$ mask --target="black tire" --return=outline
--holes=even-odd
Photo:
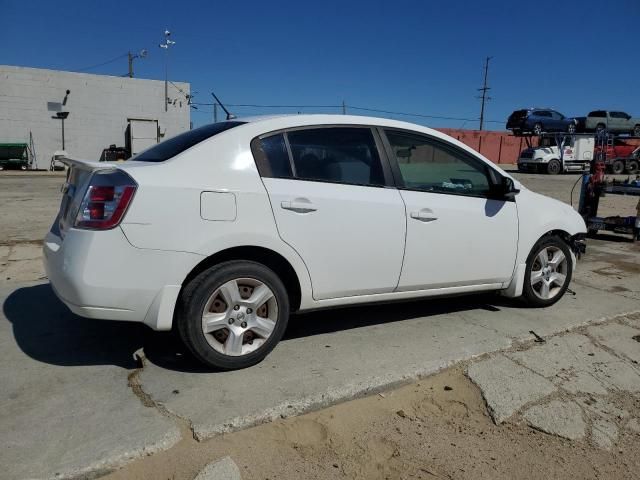
[[[270,269],[259,263],[239,260],[225,262],[210,268],[198,275],[186,285],[181,293],[176,313],[176,323],[178,332],[182,340],[194,357],[206,365],[217,370],[232,370],[245,368],[256,364],[263,360],[273,349],[283,336],[287,326],[289,315],[289,299],[285,286],[278,276]],[[265,285],[273,292],[277,305],[277,319],[273,331],[260,347],[253,351],[239,356],[226,355],[215,350],[206,339],[202,327],[202,316],[206,303],[219,287],[232,279],[248,278],[257,280]]]
[[[576,126],[575,122],[572,122],[568,124],[567,128],[567,132],[570,134],[575,134],[576,132]]]
[[[595,131],[598,135],[599,134],[605,131],[606,131],[606,125],[601,123],[597,125]]]
[[[637,173],[639,168],[639,164],[637,160],[628,160],[627,162],[626,169],[627,173],[632,174],[632,175]]]
[[[640,125],[635,125],[633,130],[632,135],[635,136],[640,137]]]
[[[531,307],[538,308],[550,306],[560,300],[566,291],[571,281],[573,268],[573,258],[569,247],[561,238],[554,235],[550,235],[542,238],[538,241],[531,251],[527,259],[523,289],[523,299],[526,305]],[[531,272],[538,255],[543,249],[548,247],[552,247],[561,250],[566,259],[566,266],[565,279],[564,283],[558,292],[551,299],[544,299],[539,297],[535,292],[531,282]]]
[[[615,160],[611,165],[611,172],[614,174],[621,174],[623,173],[625,169],[625,165],[623,161],[621,160]]]
[[[542,124],[538,123],[535,123],[533,129],[533,133],[536,135],[540,135],[542,134],[544,130]]]
[[[555,175],[561,173],[562,167],[560,161],[556,159],[551,159],[547,165],[546,169],[548,174]]]

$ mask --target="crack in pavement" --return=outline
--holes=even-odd
[[[163,404],[154,400],[151,395],[144,391],[139,376],[145,368],[147,360],[142,347],[133,354],[134,360],[138,363],[138,367],[129,373],[127,377],[128,385],[131,389],[134,395],[139,399],[143,406],[157,410],[162,415],[170,419],[178,426],[182,438],[190,438],[197,440],[194,428],[190,421],[172,412]]]

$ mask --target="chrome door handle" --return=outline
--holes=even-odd
[[[414,211],[410,213],[410,217],[417,220],[424,222],[431,222],[437,220],[437,218],[430,209],[424,209],[419,211]]]
[[[311,202],[305,199],[298,199],[291,201],[281,201],[281,208],[286,210],[290,210],[296,213],[308,213],[316,211],[317,209]]]

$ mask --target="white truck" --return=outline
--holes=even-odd
[[[533,172],[555,174],[571,171],[587,171],[594,154],[595,140],[593,135],[542,135],[539,140],[539,144],[536,148],[532,146],[522,151],[518,159],[518,170],[522,172]]]

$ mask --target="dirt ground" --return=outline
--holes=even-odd
[[[223,435],[200,444],[188,436],[171,450],[139,460],[104,478],[109,480],[142,479],[192,479],[209,462],[228,455],[237,463],[244,480],[349,478],[354,479],[553,479],[579,478],[584,479],[633,479],[640,469],[639,434],[626,432],[613,451],[600,450],[583,441],[572,441],[545,434],[523,424],[509,423],[497,426],[492,422],[480,392],[464,375],[461,366],[399,389],[348,402],[298,417],[289,418],[242,431]]]

